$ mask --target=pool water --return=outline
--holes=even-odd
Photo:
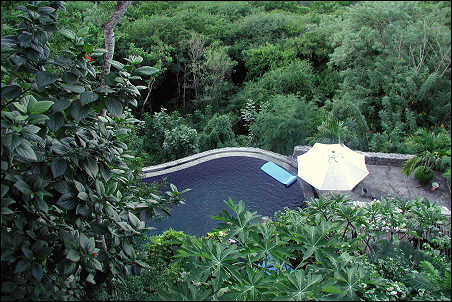
[[[223,201],[231,198],[236,204],[242,199],[248,211],[256,212],[261,215],[271,217],[277,211],[287,207],[293,209],[304,206],[304,195],[299,179],[288,188],[265,173],[259,168],[268,161],[256,158],[241,156],[229,156],[203,162],[191,167],[159,176],[142,179],[147,183],[160,181],[163,177],[167,177],[168,182],[175,184],[180,191],[186,188],[191,188],[192,190],[181,195],[185,200],[185,204],[174,206],[171,210],[171,215],[160,221],[152,221],[147,225],[157,228],[150,231],[150,235],[160,234],[170,228],[197,236],[203,236],[217,227],[220,222],[211,218],[211,216],[218,215],[222,209],[227,209],[232,215],[232,212]]]

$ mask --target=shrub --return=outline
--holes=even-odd
[[[255,146],[283,154],[290,154],[295,145],[303,145],[307,137],[311,136],[315,128],[319,112],[315,104],[311,102],[307,102],[305,98],[299,98],[294,95],[276,95],[268,100],[263,109],[257,114],[255,119],[250,125],[250,135]]]
[[[280,49],[276,46],[267,42],[265,45],[245,51],[246,54],[245,59],[245,66],[247,69],[246,80],[255,80],[266,72],[273,69],[287,65],[296,58],[296,53],[291,49]]]
[[[295,61],[289,65],[272,70],[264,74],[258,81],[259,85],[270,92],[274,95],[279,94],[296,94],[302,97],[306,97],[307,102],[312,99],[313,93],[314,76],[312,68],[308,61]]]
[[[196,129],[190,127],[187,120],[180,116],[179,112],[175,111],[168,115],[166,108],[162,108],[160,112],[156,112],[152,117],[147,113],[144,114],[145,123],[143,127],[141,138],[143,141],[142,147],[144,151],[152,155],[152,160],[144,163],[147,165],[161,163],[170,160],[179,158],[199,152],[199,139]]]
[[[217,148],[228,147],[236,146],[237,144],[234,133],[232,129],[232,124],[229,115],[223,115],[215,114],[208,122],[206,126],[200,136],[200,145],[203,150],[208,150]]]
[[[166,158],[171,159],[171,160],[194,154],[199,152],[199,138],[196,129],[191,128],[185,125],[179,125],[174,128],[170,130],[165,130],[165,134],[163,143],[162,147]]]
[[[212,218],[221,222],[217,230],[202,238],[186,238],[176,255],[177,262],[185,272],[175,283],[159,293],[160,299],[237,300],[359,300],[363,299],[380,300],[398,300],[447,299],[450,294],[450,256],[441,255],[440,251],[424,244],[426,250],[421,250],[407,241],[399,241],[395,234],[390,240],[381,239],[382,233],[395,233],[405,227],[405,234],[413,234],[415,229],[421,230],[421,237],[433,244],[433,239],[428,240],[425,233],[434,220],[445,225],[444,232],[438,231],[434,236],[450,242],[445,232],[450,224],[447,217],[435,215],[440,209],[426,201],[385,200],[372,202],[363,208],[350,205],[343,195],[331,195],[309,201],[305,209],[285,210],[278,213],[269,221],[259,223],[259,214],[246,211],[244,202],[234,203],[231,199],[226,202],[229,209]]]
[[[419,181],[422,185],[426,185],[430,183],[432,180],[434,176],[432,169],[424,166],[419,166],[414,169],[414,178]]]

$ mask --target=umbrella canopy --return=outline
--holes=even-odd
[[[342,144],[326,144],[316,143],[309,151],[302,155],[298,156],[298,176],[319,190],[351,190],[362,180],[366,177],[369,173],[365,164],[365,157]]]

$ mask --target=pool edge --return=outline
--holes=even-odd
[[[167,170],[172,170],[167,172],[168,173],[175,171],[184,169],[190,166],[193,166],[203,162],[219,158],[218,155],[224,155],[220,157],[226,157],[228,153],[232,156],[246,156],[258,158],[269,161],[272,161],[286,169],[293,174],[297,175],[298,167],[297,168],[298,163],[290,156],[286,156],[262,149],[249,147],[226,147],[224,148],[214,149],[199,153],[172,161],[165,163],[152,166],[144,167],[140,176],[141,180],[152,176],[146,176],[154,173],[163,174],[167,173],[158,173]],[[315,196],[311,186],[299,177],[297,176],[298,182],[301,182],[305,199],[304,201],[309,201]],[[180,169],[177,168],[181,165]]]

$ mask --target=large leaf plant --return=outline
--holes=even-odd
[[[130,56],[125,64],[112,60],[111,65],[116,69],[106,76],[105,85],[100,85],[97,58],[101,59],[104,49],[93,49],[71,30],[57,28],[57,10],[65,9],[62,1],[36,1],[17,7],[21,12],[19,25],[16,34],[2,37],[1,44],[2,85],[1,90],[1,237],[2,299],[76,299],[85,295],[95,285],[128,275],[137,270],[136,266],[146,267],[145,263],[139,260],[133,246],[133,238],[147,230],[145,223],[138,218],[139,213],[167,202],[177,201],[180,194],[174,186],[166,197],[147,200],[128,187],[135,179],[136,171],[130,170],[127,163],[131,156],[122,138],[137,120],[123,117],[126,106],[136,106],[140,93],[131,80],[139,81],[155,72],[151,66],[139,66],[140,58]],[[51,56],[49,40],[52,34],[64,35],[73,45],[56,58]]]
[[[277,214],[270,220],[260,221],[257,213],[247,211],[244,202],[235,203],[231,200],[226,201],[228,208],[213,218],[222,222],[216,230],[206,237],[198,238],[187,237],[168,265],[183,269],[178,279],[168,283],[168,289],[158,292],[160,299],[171,300],[255,300],[382,300],[419,299],[423,297],[422,289],[411,286],[420,280],[429,280],[430,284],[440,283],[432,294],[434,298],[444,297],[449,289],[445,285],[450,277],[450,258],[444,254],[450,246],[450,239],[444,232],[449,227],[448,218],[440,215],[438,207],[426,201],[386,200],[372,202],[361,208],[349,204],[344,195],[331,195],[311,200],[305,209],[291,210],[287,209]],[[401,275],[391,274],[391,257],[402,254],[407,245],[412,246],[406,257],[407,261],[402,268],[408,272]],[[407,235],[417,239],[416,229],[421,230],[419,238],[436,247],[426,251],[417,250],[407,239]],[[432,230],[428,223],[444,226],[444,230],[434,229],[435,238],[431,239],[423,232]],[[404,242],[401,233],[406,233]]]

